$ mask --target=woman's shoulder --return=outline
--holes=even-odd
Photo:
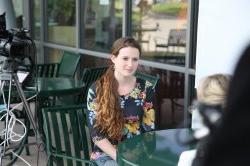
[[[150,81],[140,78],[136,78],[137,85],[138,83],[142,89],[152,88],[153,90],[153,85]]]

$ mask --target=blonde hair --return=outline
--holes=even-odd
[[[223,108],[225,105],[226,97],[229,83],[230,81],[230,76],[225,74],[215,74],[204,78],[200,81],[199,85],[197,88],[197,97],[198,101],[208,104],[215,105],[221,105]]]
[[[97,100],[98,104],[96,118],[96,123],[94,127],[98,128],[101,132],[106,134],[109,137],[114,140],[120,140],[122,136],[123,128],[124,128],[123,115],[121,110],[120,105],[118,90],[118,83],[114,76],[114,67],[115,66],[111,65],[103,76],[99,79],[96,82]],[[130,37],[122,37],[115,41],[112,47],[111,51],[112,55],[118,56],[120,49],[127,47],[130,47],[137,48],[141,55],[141,48],[138,42],[134,39]]]

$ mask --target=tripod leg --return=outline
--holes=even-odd
[[[9,125],[9,115],[10,99],[10,93],[9,93],[7,99],[7,103],[6,100],[4,92],[2,92],[4,105],[5,105],[6,112],[5,123],[5,127],[6,133],[5,131],[4,138],[3,147],[4,148],[0,147],[0,159],[1,157],[0,161],[2,161],[2,157],[3,157],[6,151],[6,148],[9,143],[7,142],[9,142],[8,137],[9,127],[8,123]],[[1,89],[3,89],[4,84],[5,86],[5,81],[1,81],[1,85],[2,85]],[[9,92],[11,91],[11,81],[10,81],[9,82]],[[2,162],[0,162],[0,166],[2,166]],[[10,79],[11,80],[12,77],[10,75]]]
[[[4,78],[0,76],[0,88],[1,86],[0,92],[2,95],[2,101],[1,101],[3,105],[3,113],[1,117],[3,124],[1,123],[0,125],[5,125],[4,140],[1,141],[0,152],[0,166],[4,165],[8,166],[13,165],[14,162],[18,159],[17,156],[13,155],[13,153],[15,153],[19,155],[22,151],[24,146],[25,140],[27,140],[27,134],[23,135],[23,139],[21,141],[13,140],[11,139],[13,131],[13,126],[11,125],[15,124],[12,119],[13,117],[15,120],[15,116],[13,112],[11,111],[12,109],[10,108],[12,87],[12,74],[7,73]],[[8,90],[3,87],[8,86]],[[9,93],[7,95],[6,91],[7,92]],[[5,119],[3,121],[2,117],[3,118]],[[26,129],[29,130],[29,127]],[[4,90],[6,89],[7,91]]]
[[[28,143],[28,136],[25,142],[26,146],[25,145],[26,155],[30,155],[30,153]],[[29,120],[27,120],[27,115],[25,114],[24,118],[24,122],[26,127],[29,128],[30,124]],[[29,137],[30,133],[30,130],[27,130],[27,134]]]
[[[39,138],[41,138],[39,132],[38,133],[38,128],[35,122],[33,116],[32,118],[32,113],[29,106],[28,107],[28,103],[25,97],[24,93],[18,80],[18,78],[16,74],[14,74],[13,77],[14,82],[16,85],[18,93],[19,94],[24,106],[27,115],[34,130],[36,137],[37,138],[41,139]]]

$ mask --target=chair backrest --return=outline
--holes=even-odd
[[[80,100],[83,100],[84,103],[86,101],[87,93],[89,88],[92,84],[94,82],[104,74],[108,68],[109,67],[99,67],[97,68],[85,68],[83,71],[82,80],[85,84],[86,85],[83,90],[82,97],[81,95]]]
[[[158,82],[159,78],[160,77],[157,77],[144,73],[138,71],[135,73],[135,77],[145,80],[149,81],[151,84],[152,82],[153,88],[155,88]],[[150,94],[148,95],[150,95],[149,98],[152,98],[153,96],[153,91],[148,93]]]
[[[171,29],[169,33],[168,42],[168,46],[174,46],[185,47],[186,45],[186,29]]]
[[[58,76],[61,77],[68,77],[73,78],[75,74],[78,64],[80,60],[80,56],[81,56],[80,54],[76,54],[71,52],[66,52],[66,50],[63,54],[60,64],[59,70],[58,72]]]
[[[36,76],[39,77],[56,77],[58,75],[58,71],[60,64],[58,63],[50,63],[46,64],[36,64],[35,67]]]
[[[46,148],[49,159],[48,165],[53,165],[53,161],[58,165],[62,166],[65,165],[69,165],[76,164],[77,166],[83,163],[88,163],[93,166],[95,164],[89,160],[89,148],[90,144],[88,140],[86,129],[87,125],[86,124],[86,118],[84,112],[84,105],[69,105],[67,106],[59,106],[49,107],[43,108],[42,112],[43,116],[44,124],[44,128],[46,140]]]

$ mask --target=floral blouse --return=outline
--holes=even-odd
[[[144,132],[150,131],[155,128],[155,111],[153,107],[152,94],[154,91],[152,84],[148,81],[137,78],[135,87],[129,94],[120,96],[120,103],[121,109],[123,113],[124,121],[125,122],[123,131],[122,140],[133,137],[134,135],[138,135]],[[117,145],[119,141],[109,139],[106,135],[101,133],[94,127],[95,123],[96,109],[97,105],[96,100],[95,83],[89,89],[87,98],[88,120],[92,141],[95,142],[107,138],[113,145]],[[91,159],[96,159],[105,153],[94,144],[91,156]],[[149,97],[148,93],[151,93],[150,97]]]

